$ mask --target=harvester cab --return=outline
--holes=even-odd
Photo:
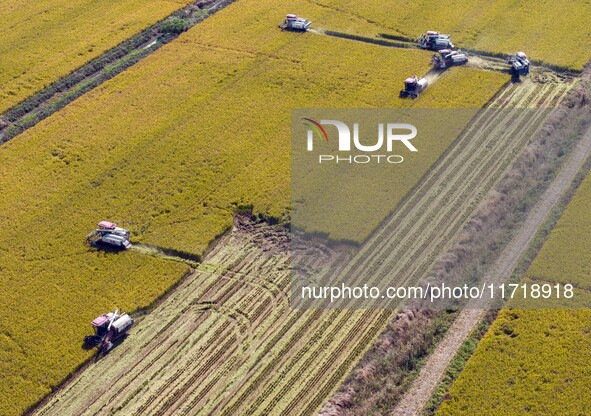
[[[87,243],[96,247],[101,246],[106,246],[117,249],[127,249],[131,247],[131,244],[129,240],[130,236],[130,231],[119,227],[115,224],[107,221],[100,221],[97,228],[86,237]]]
[[[91,323],[94,329],[94,335],[87,335],[84,339],[85,344],[98,347],[100,353],[105,353],[111,349],[116,343],[124,338],[135,322],[129,315],[125,313],[119,314],[118,308],[114,310],[116,311],[105,314],[103,314],[93,320]]]
[[[530,68],[530,62],[524,52],[518,52],[514,55],[509,55],[507,59],[507,63],[511,65],[511,69],[512,73],[516,78],[522,75],[528,75]]]
[[[460,51],[454,51],[450,49],[441,49],[438,54],[434,54],[431,60],[435,67],[441,69],[456,65],[461,65],[467,63],[468,59],[466,54]]]
[[[281,30],[298,31],[303,32],[307,31],[310,27],[312,23],[307,19],[301,18],[294,14],[288,14],[282,23],[278,26]]]
[[[424,78],[419,78],[415,75],[416,76],[407,78],[404,82],[405,87],[400,92],[400,97],[404,98],[409,96],[414,99],[419,97],[420,93],[421,92],[426,89],[428,85],[428,81]]]
[[[418,44],[420,48],[429,50],[438,51],[444,49],[454,49],[455,45],[451,42],[449,34],[442,34],[438,32],[434,31],[428,31],[421,35],[418,40]]]

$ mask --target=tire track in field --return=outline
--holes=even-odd
[[[234,230],[220,241],[193,274],[182,283],[152,312],[139,322],[125,342],[64,385],[34,413],[40,415],[59,415],[148,414],[153,415],[242,414],[309,414],[319,409],[391,319],[394,310],[310,310],[289,308],[290,266],[286,248],[276,249],[261,246],[259,241],[268,241],[270,228],[265,226],[246,228],[238,223]],[[355,259],[343,248],[329,249],[310,241],[311,249],[323,255],[310,258],[307,268],[348,277],[352,283],[371,283],[388,276],[400,284],[420,279],[476,208],[479,202],[520,152],[544,118],[544,111],[532,118],[510,107],[517,105],[536,107],[558,100],[568,90],[568,85],[526,83],[506,87],[488,109],[477,113],[473,122],[400,205],[365,243]]]

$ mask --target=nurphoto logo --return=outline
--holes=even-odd
[[[413,125],[405,123],[377,123],[377,138],[372,141],[365,140],[361,141],[359,131],[359,123],[353,123],[351,128],[344,122],[337,120],[322,120],[318,122],[308,118],[303,118],[304,124],[308,127],[307,134],[307,151],[314,152],[314,136],[329,144],[335,142],[328,139],[329,135],[325,126],[331,126],[331,133],[336,129],[338,136],[338,154],[318,154],[318,163],[347,163],[352,164],[385,163],[398,164],[404,161],[403,156],[393,153],[395,148],[399,148],[400,144],[405,146],[408,151],[413,152],[418,151],[411,141],[417,134],[417,128]],[[351,153],[343,156],[344,152]]]

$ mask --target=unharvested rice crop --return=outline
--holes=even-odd
[[[189,0],[129,0],[115,1],[69,0],[24,2],[15,0],[4,0],[0,8],[0,60],[0,114],[6,110],[49,84],[66,75],[136,33],[167,16],[190,2]]]
[[[572,69],[581,70],[591,57],[591,9],[587,1],[544,1],[530,0],[517,2],[510,0],[479,0],[461,1],[447,0],[432,2],[371,0],[360,2],[349,0],[313,0],[318,4],[335,11],[334,15],[326,15],[326,29],[339,30],[354,30],[369,34],[386,33],[415,38],[425,31],[434,30],[452,34],[452,40],[461,47],[496,53],[513,53],[520,49],[526,51],[531,58],[555,65]],[[319,21],[320,26],[325,22]]]
[[[591,228],[591,218],[589,214],[591,205],[591,176],[588,176],[581,185],[572,201],[568,204],[568,208],[557,223],[551,234],[527,272],[527,277],[544,282],[552,282],[571,283],[580,289],[591,290],[591,240],[588,233]]]
[[[113,220],[133,231],[132,240],[196,254],[202,253],[212,239],[231,225],[232,212],[239,205],[252,204],[255,211],[280,217],[289,205],[290,109],[296,107],[356,107],[437,106],[439,96],[444,106],[482,107],[506,79],[494,73],[459,69],[442,78],[416,102],[398,99],[401,80],[410,74],[427,72],[430,54],[416,50],[404,51],[316,35],[283,33],[276,29],[277,19],[286,9],[273,0],[244,0],[228,7],[133,67],[0,148],[0,280],[1,290],[0,351],[7,358],[0,361],[0,413],[16,414],[39,399],[91,354],[79,348],[84,334],[90,330],[88,322],[96,315],[116,306],[129,311],[148,304],[188,271],[185,265],[140,256],[136,253],[97,253],[84,246],[84,237],[100,219]],[[417,181],[428,165],[412,173]],[[456,83],[465,83],[466,88],[458,89]]]
[[[551,415],[585,415],[591,413],[591,385],[589,373],[591,324],[591,313],[587,310],[511,310],[505,309],[499,316],[479,345],[463,372],[450,390],[451,398],[443,403],[437,414],[454,416],[469,415],[519,415],[528,414]]]
[[[82,349],[82,341],[85,335],[92,333],[90,321],[100,314],[118,307],[126,311],[132,311],[144,306],[170,288],[188,269],[186,265],[131,253],[117,255],[101,253],[89,253],[76,229],[71,228],[64,217],[63,228],[54,234],[65,234],[72,242],[72,246],[56,246],[52,257],[39,258],[34,255],[24,257],[20,250],[24,248],[19,241],[9,241],[12,245],[6,245],[3,220],[2,243],[0,249],[0,312],[4,316],[0,320],[0,415],[20,414],[26,408],[50,392],[52,388],[85,360],[91,357],[96,351]],[[35,237],[35,220],[23,216],[18,224],[12,224],[13,232],[28,237],[37,244],[48,246],[55,243],[50,240],[42,241]]]

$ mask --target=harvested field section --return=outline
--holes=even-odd
[[[418,281],[426,273],[428,268],[450,243],[450,239],[470,216],[485,195],[495,184],[543,123],[548,111],[529,111],[508,107],[504,109],[490,108],[479,113],[468,128],[456,141],[443,160],[425,175],[409,196],[394,212],[384,225],[376,231],[360,249],[359,261],[351,262],[344,271],[348,283],[359,279],[364,283],[386,284],[398,286]],[[530,83],[517,88],[512,85],[502,92],[491,106],[496,107],[507,100],[517,107],[543,107],[544,103],[564,96],[570,86],[557,84],[542,85]]]
[[[74,70],[152,24],[164,18],[189,3],[189,0],[125,0],[113,2],[82,0],[70,0],[25,2],[14,0],[4,0],[0,10],[0,20],[4,23],[0,28],[0,114],[42,88]]]
[[[325,319],[331,312],[303,312],[290,309],[287,299],[290,272],[287,254],[288,242],[286,232],[237,219],[235,229],[220,242],[194,274],[177,288],[163,304],[147,317],[127,341],[64,387],[62,391],[39,410],[37,414],[92,414],[119,410],[127,414],[184,414],[207,413],[233,397],[233,391],[247,383],[256,369],[267,364],[277,365],[299,351],[321,345],[317,342],[305,343],[301,339],[310,339],[316,326],[331,327]],[[328,266],[346,258],[346,253],[333,252],[325,258]]]

